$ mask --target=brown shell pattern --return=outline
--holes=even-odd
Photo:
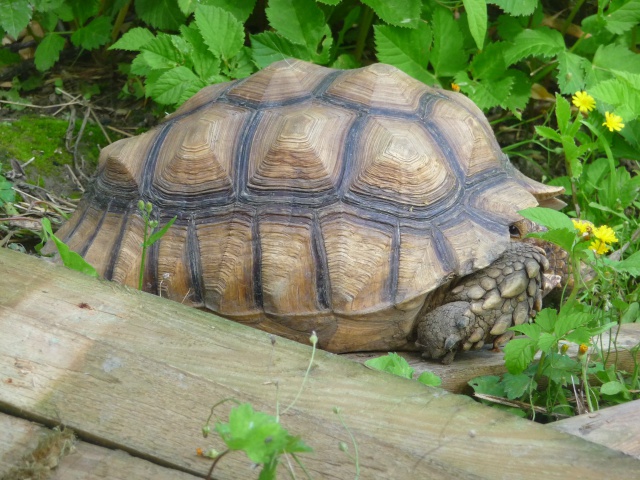
[[[97,268],[102,276],[136,287],[139,274],[143,223],[135,208],[139,199],[151,202],[162,225],[175,215],[178,221],[151,250],[144,274],[145,290],[298,340],[316,330],[323,348],[339,351],[404,348],[428,294],[447,281],[487,266],[500,254],[509,240],[508,225],[519,218],[517,211],[560,193],[517,173],[501,152],[482,112],[463,95],[427,87],[393,67],[381,64],[350,71],[333,70],[299,61],[285,60],[274,64],[246,79],[203,89],[155,129],[138,137],[121,140],[103,149],[97,178],[72,219],[60,229],[59,236]]]

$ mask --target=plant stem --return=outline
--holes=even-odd
[[[578,11],[581,7],[584,4],[585,0],[578,0],[567,18],[563,24],[561,34],[565,35],[567,30],[571,24],[574,18]]]
[[[364,50],[365,45],[373,19],[374,13],[372,9],[368,5],[363,5],[363,12],[362,12],[358,28],[358,36],[354,52],[354,56],[357,62],[360,63]]]
[[[142,291],[143,289],[143,283],[145,266],[148,234],[149,224],[149,215],[144,215],[145,224],[143,234],[142,253],[140,265],[139,280],[138,289]]]
[[[129,0],[120,10],[114,24],[111,34],[111,42],[114,43],[118,36],[120,30],[128,12],[131,4],[131,0]]]

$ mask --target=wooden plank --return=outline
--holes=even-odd
[[[457,353],[455,361],[449,365],[443,365],[439,362],[431,360],[424,361],[417,352],[396,352],[407,360],[410,366],[415,369],[415,377],[428,370],[442,377],[442,388],[454,393],[470,393],[471,389],[468,385],[468,381],[476,377],[484,375],[500,375],[506,372],[504,361],[504,355],[503,351],[495,352],[489,346],[479,351]],[[612,342],[611,353],[607,360],[607,365],[616,362],[621,370],[633,371],[636,361],[640,361],[640,351],[635,351],[635,359],[630,350],[640,342],[640,323],[623,324],[614,337],[616,342]],[[371,358],[378,357],[382,353],[352,353],[344,356],[358,362],[362,363]],[[577,356],[577,347],[572,345],[568,353],[573,356]],[[608,337],[605,333],[604,338],[605,348]]]
[[[209,446],[199,432],[212,404],[229,396],[252,403],[259,410],[275,412],[277,382],[282,406],[294,399],[310,357],[309,347],[275,337],[172,302],[84,276],[37,259],[0,248],[0,408],[45,421],[65,424],[84,437],[190,473],[204,474],[210,465],[194,454],[195,448]],[[350,438],[332,410],[337,406],[356,439],[360,456],[361,478],[529,478],[532,471],[542,478],[566,478],[568,465],[572,475],[587,478],[632,478],[640,469],[640,461],[614,451],[483,406],[470,399],[376,371],[327,352],[318,352],[309,378],[297,404],[280,420],[291,432],[302,436],[315,450],[302,458],[311,475],[323,478],[353,478],[355,465],[337,447]],[[227,455],[216,468],[216,479],[256,478],[257,473],[242,453]],[[219,408],[223,419],[230,406]],[[219,451],[222,445],[211,440]]]
[[[604,445],[640,459],[640,399],[635,401],[622,404],[604,409],[591,413],[580,415],[550,424],[549,427],[580,437],[592,442]]]
[[[62,434],[26,420],[0,413],[0,477],[4,480],[13,480],[30,478],[29,473],[40,472],[44,474],[38,478],[46,478],[50,480],[92,480],[107,479],[112,480],[143,479],[166,480],[194,480],[201,477],[195,477],[186,473],[166,468],[132,456],[120,450],[113,450],[79,441],[72,442],[67,438],[60,438]],[[68,442],[66,446],[70,448],[60,452],[60,447],[63,442]]]

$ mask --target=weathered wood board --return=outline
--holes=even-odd
[[[38,424],[0,413],[0,477],[4,480],[26,480],[30,473],[38,472],[47,473],[41,477],[50,480],[119,480],[142,479],[165,480],[195,480],[199,478],[189,474],[160,466],[145,460],[134,457],[120,450],[114,450],[80,441],[73,442],[70,451],[60,451],[61,441],[51,440],[61,435]]]
[[[604,445],[640,459],[640,400],[634,401],[600,410],[596,412],[581,415],[553,423],[548,426],[557,430],[572,434],[598,444]]]
[[[280,405],[286,405],[295,397],[310,357],[311,348],[278,338],[273,345],[269,335],[172,302],[106,282],[99,281],[31,257],[0,249],[0,410],[50,424],[64,423],[77,432],[82,439],[119,449],[162,465],[202,476],[210,463],[195,455],[196,447],[221,446],[213,440],[204,440],[199,433],[213,403],[230,396],[267,412],[275,412],[277,381]],[[354,464],[338,448],[339,441],[349,442],[349,436],[332,410],[338,406],[358,445],[362,479],[451,478],[529,478],[534,470],[538,478],[566,478],[568,472],[579,478],[633,478],[640,469],[640,461],[615,451],[478,404],[470,399],[379,372],[327,352],[318,352],[309,378],[297,404],[280,420],[292,433],[301,435],[314,449],[314,453],[301,456],[313,478],[354,478]],[[216,479],[257,478],[257,472],[242,453],[227,454],[215,470]],[[230,407],[227,403],[218,410],[224,419]]]

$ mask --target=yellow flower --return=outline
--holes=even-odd
[[[572,103],[578,108],[580,112],[585,113],[592,111],[595,107],[595,101],[593,97],[588,94],[584,91],[577,91],[572,97]]]
[[[601,240],[597,239],[594,239],[589,246],[589,248],[593,251],[598,254],[603,254],[609,251],[611,249],[610,248],[606,243]]]
[[[622,122],[622,118],[619,116],[614,114],[607,111],[605,114],[605,121],[602,125],[606,126],[611,132],[615,131],[619,131],[625,126]]]
[[[603,226],[598,227],[594,230],[594,234],[597,239],[607,244],[617,243],[618,241],[614,231],[610,227],[606,225],[601,225]]]
[[[453,91],[458,92],[460,91],[460,87],[459,85],[455,83],[451,83],[451,88]]]
[[[573,224],[574,228],[578,230],[581,237],[589,237],[593,230],[593,223],[583,220],[572,219]]]

